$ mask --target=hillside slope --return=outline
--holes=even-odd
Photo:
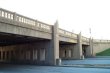
[[[108,49],[98,53],[96,53],[96,56],[110,56],[110,48]]]

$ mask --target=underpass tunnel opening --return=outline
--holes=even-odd
[[[74,46],[76,44],[67,42],[60,41],[59,46],[59,57],[62,59],[72,59],[73,58],[73,54]]]
[[[82,45],[82,53],[85,59],[86,58],[88,57],[88,49],[90,49],[89,45]]]
[[[50,40],[48,39],[37,38],[35,37],[25,36],[12,34],[0,33],[0,62],[3,63],[15,63],[22,64],[20,63],[25,64],[44,64],[46,59],[46,54],[47,44],[45,44],[50,42]]]

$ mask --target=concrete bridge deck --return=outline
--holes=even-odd
[[[32,19],[16,13],[15,12],[11,12],[7,10],[1,9],[0,7],[0,22],[1,22],[0,26],[3,26],[0,28],[0,32],[7,33],[22,35],[27,36],[42,38],[48,39],[52,39],[52,25],[47,24],[37,20]],[[57,30],[58,28],[58,31],[60,38],[59,40],[61,41],[70,42],[77,43],[77,38],[78,40],[77,35],[79,34],[75,34],[71,32],[61,29],[60,30],[58,26]],[[82,42],[83,40],[84,44],[88,44],[89,46],[89,39],[85,37],[82,37]]]

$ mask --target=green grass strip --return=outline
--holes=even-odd
[[[96,56],[110,56],[110,48],[108,49],[98,53],[96,53]]]

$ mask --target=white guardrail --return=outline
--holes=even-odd
[[[18,22],[23,23],[27,25],[35,26],[36,27],[47,30],[51,32],[52,30],[50,29],[52,29],[51,25],[49,25],[45,23],[32,19],[24,16],[16,13],[14,12],[13,12],[0,8],[0,17],[1,17],[11,20]],[[71,32],[65,31],[67,30],[59,29],[59,34],[65,36],[72,38],[78,39],[77,38],[77,34],[75,34]],[[82,37],[82,40],[87,41],[89,41],[89,39],[85,37]]]
[[[94,39],[93,42],[104,42],[102,43],[110,42],[110,40],[102,40]]]
[[[29,25],[36,26],[39,28],[44,29],[50,31],[51,31],[51,25],[46,24],[36,20],[23,16],[19,14],[17,14],[13,12],[7,11],[9,10],[5,10],[1,8],[0,9],[0,17],[1,17],[15,21]]]
[[[59,34],[62,35],[73,38],[77,39],[77,34],[75,34],[71,32],[65,31],[67,30],[59,29]]]
[[[85,38],[87,37],[82,36],[82,41],[87,42],[89,42],[89,38]]]

